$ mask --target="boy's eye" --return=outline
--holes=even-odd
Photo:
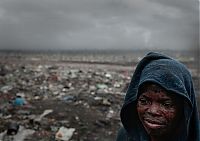
[[[172,102],[164,102],[161,104],[165,107],[170,108],[174,106]]]
[[[150,101],[145,98],[139,98],[139,104],[145,105],[150,103]]]

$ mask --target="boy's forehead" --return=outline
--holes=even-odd
[[[169,97],[173,99],[177,99],[177,95],[173,94],[175,93],[169,92],[162,87],[157,84],[153,83],[146,83],[144,84],[140,87],[139,92],[140,94],[148,92],[158,93],[162,93],[163,94],[167,97]]]
[[[153,83],[145,83],[147,84],[143,84],[140,88],[141,93],[142,92],[151,91],[160,92],[161,91],[167,93],[167,91],[165,89],[158,85]]]

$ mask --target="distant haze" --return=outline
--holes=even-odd
[[[137,49],[184,49],[197,48],[199,45],[199,1],[195,0],[0,0],[0,49],[21,49],[25,50],[40,49],[44,50],[75,49]]]

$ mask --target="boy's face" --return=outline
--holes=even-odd
[[[148,134],[151,136],[161,136],[170,135],[176,128],[177,123],[180,118],[181,112],[181,106],[180,102],[178,102],[177,98],[173,95],[168,94],[165,90],[158,86],[154,84],[147,84],[147,85],[143,87],[140,93],[137,104],[137,110],[139,118]]]

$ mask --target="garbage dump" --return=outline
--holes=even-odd
[[[50,54],[48,60],[42,59],[42,57],[34,54],[34,55],[7,56],[1,56],[0,67],[0,141],[67,141],[111,141],[115,140],[120,124],[120,119],[119,114],[123,102],[124,96],[129,84],[131,76],[134,70],[134,66],[129,64],[128,66],[102,63],[94,63],[95,61],[85,63],[69,61],[65,61],[53,58],[53,62]],[[137,59],[132,60],[134,65],[138,60]],[[197,72],[194,67],[192,71]],[[87,56],[83,56],[86,60],[87,60]]]

